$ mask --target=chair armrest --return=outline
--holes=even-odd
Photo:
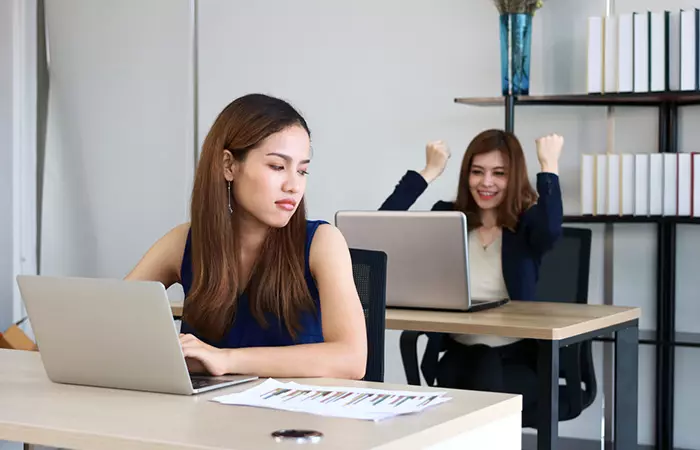
[[[560,376],[566,380],[566,386],[561,391],[567,396],[564,402],[569,408],[569,417],[577,417],[583,410],[583,402],[581,390],[582,375],[580,362],[581,348],[581,344],[577,343],[560,349]]]
[[[583,407],[586,408],[593,402],[597,394],[597,382],[594,367],[592,353],[592,341],[586,341],[579,344],[581,345],[580,356],[582,380],[586,387],[585,393],[583,399]]]
[[[401,333],[400,340],[400,351],[408,385],[420,385],[420,376],[418,363],[417,348],[417,342],[419,337],[427,333],[420,331],[412,331],[406,330]]]
[[[440,353],[445,350],[444,345],[445,342],[443,333],[434,332],[412,331],[402,331],[400,339],[400,348],[405,372],[408,384],[413,385],[420,385],[420,373],[422,372],[426,382],[429,386],[433,386],[436,382],[439,357]],[[419,372],[417,342],[420,335],[426,335],[428,340],[422,360]]]

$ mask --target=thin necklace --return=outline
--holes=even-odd
[[[495,240],[494,238],[490,243],[486,244],[482,241],[481,240],[483,237],[483,235],[481,231],[479,230],[485,229],[487,229],[486,228],[482,226],[477,230],[479,233],[478,235],[480,239],[480,244],[481,244],[483,250],[485,251]],[[497,228],[495,227],[491,227],[486,230],[491,230]]]

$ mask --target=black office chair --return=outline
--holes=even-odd
[[[359,249],[350,249],[355,284],[362,304],[366,323],[368,351],[366,370],[363,380],[368,381],[383,382],[384,372],[385,324],[387,256],[385,252]]]
[[[536,294],[538,301],[546,301],[587,303],[592,233],[590,229],[569,228],[564,227],[562,236],[553,249],[546,254],[542,261]],[[560,387],[559,421],[565,421],[578,417],[584,409],[591,405],[596,395],[597,387],[593,362],[591,340],[561,348],[560,353],[560,377],[566,381],[566,385]],[[440,355],[444,350],[444,334],[413,331],[403,331],[400,338],[400,349],[408,384],[420,386],[417,352],[417,342],[419,337],[424,334],[429,338],[420,368],[427,383],[432,386],[437,382],[437,368]],[[525,412],[522,427],[536,427],[536,412]]]

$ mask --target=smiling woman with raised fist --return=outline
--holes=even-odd
[[[492,129],[481,132],[470,143],[463,158],[456,198],[454,202],[438,201],[431,209],[437,211],[456,210],[467,215],[471,290],[472,298],[489,300],[507,298],[518,300],[536,300],[536,288],[542,256],[553,246],[562,233],[563,210],[558,171],[558,163],[564,139],[555,133],[535,140],[537,155],[540,166],[535,190],[530,183],[522,147],[515,135],[501,130]],[[537,412],[537,348],[534,341],[508,339],[495,336],[450,335],[445,344],[447,350],[438,365],[438,384],[444,387],[489,391],[519,393],[523,395],[523,416]],[[380,210],[407,210],[442,172],[450,156],[448,146],[440,140],[426,146],[426,166],[420,173],[408,170],[390,197],[381,205]]]

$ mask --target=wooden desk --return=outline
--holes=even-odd
[[[559,355],[560,347],[580,342],[604,335],[615,334],[615,423],[614,427],[615,449],[633,449],[637,444],[638,384],[638,320],[642,311],[638,308],[617,306],[537,302],[512,301],[500,307],[473,313],[450,312],[388,308],[386,312],[386,329],[467,334],[482,334],[506,337],[535,339],[539,342],[540,352],[538,372],[540,380],[540,404],[543,410],[539,415],[538,434],[538,450],[558,449]],[[173,315],[178,318],[182,313],[182,304],[173,304]]]
[[[599,305],[586,305],[580,304],[512,301],[503,306],[474,313],[463,313],[398,309],[388,308],[386,314],[386,325],[387,329],[466,334],[481,334],[505,337],[538,339],[543,340],[562,340],[601,330],[613,326],[640,319],[640,308]]]
[[[270,436],[271,432],[284,428],[301,428],[321,431],[325,437],[312,448],[340,450],[353,449],[484,448],[521,449],[521,397],[516,395],[467,391],[449,391],[452,401],[415,415],[403,416],[375,423],[366,421],[322,417],[309,414],[224,405],[207,401],[216,396],[249,388],[252,384],[223,389],[196,396],[183,396],[55,384],[47,379],[38,353],[13,350],[0,350],[0,439],[72,449],[267,449],[299,448],[294,444],[278,444]],[[417,387],[323,379],[298,380],[300,382],[327,385],[360,386],[415,390]]]
[[[641,312],[639,308],[629,307],[564,303],[528,302],[513,301],[500,307],[475,313],[465,313],[394,309],[388,309],[386,313],[386,325],[388,329],[467,334],[480,334],[507,337],[536,339],[539,344],[538,372],[540,381],[540,404],[541,412],[538,417],[538,450],[558,448],[559,384],[559,348],[615,332],[615,368],[614,449],[637,449],[638,383],[638,322]]]

